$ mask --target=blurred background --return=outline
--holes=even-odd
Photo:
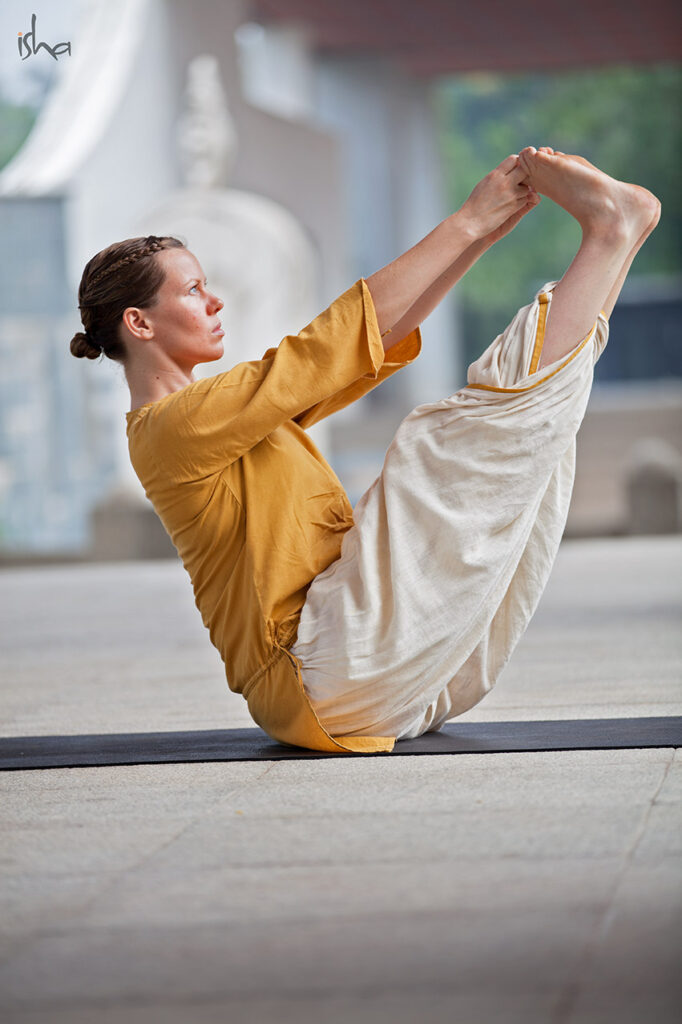
[[[682,521],[682,291],[680,134],[682,36],[679,5],[663,0],[641,3],[476,3],[290,0],[119,0],[60,0],[59,4],[6,0],[0,8],[0,562],[167,557],[175,553],[128,464],[124,418],[130,402],[121,369],[107,360],[86,364],[71,357],[67,344],[80,325],[76,293],[85,262],[112,241],[147,233],[179,235],[196,254],[214,291],[224,299],[225,357],[196,372],[212,374],[254,357],[301,327],[360,276],[367,276],[408,248],[463,202],[476,182],[507,155],[533,143],[582,154],[615,177],[645,185],[663,201],[662,221],[637,258],[611,322],[611,340],[596,367],[594,391],[579,437],[576,484],[566,536],[679,533]],[[424,352],[413,366],[316,430],[315,438],[355,502],[379,471],[386,448],[401,419],[417,404],[444,397],[466,382],[466,369],[544,282],[561,277],[580,241],[576,223],[546,200],[511,235],[488,253],[424,325]]]

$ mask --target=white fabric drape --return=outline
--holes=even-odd
[[[401,424],[389,448],[381,474],[355,506],[354,525],[344,537],[341,556],[311,582],[292,652],[301,660],[303,684],[321,722],[332,735],[391,735],[406,739],[434,729],[478,703],[492,687],[529,622],[548,579],[564,529],[574,480],[575,436],[583,418],[592,383],[594,364],[608,341],[608,322],[601,314],[590,334],[563,358],[537,371],[554,282],[549,282],[468,369],[467,385],[448,398],[415,408]]]

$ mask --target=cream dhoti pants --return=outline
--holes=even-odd
[[[507,328],[468,369],[467,385],[443,401],[418,406],[402,422],[388,450],[381,474],[355,506],[353,527],[345,534],[340,557],[311,582],[292,651],[302,662],[302,682],[320,720],[331,735],[390,735],[406,739],[434,729],[478,703],[494,684],[532,617],[548,578],[563,533],[574,480],[575,439],[590,394],[594,365],[608,339],[608,322],[601,314],[589,335],[560,360],[537,370],[555,282],[550,282],[517,314]]]

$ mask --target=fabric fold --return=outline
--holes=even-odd
[[[601,315],[590,333],[559,361],[537,370],[555,282],[548,283],[469,368],[466,386],[442,401],[417,407],[401,424],[388,451],[381,474],[356,505],[354,527],[345,535],[340,558],[314,580],[308,592],[292,651],[301,661],[303,683],[322,725],[333,736],[375,734],[414,737],[471,708],[490,690],[529,622],[546,583],[563,532],[573,485],[576,433],[583,418],[592,383],[593,367],[608,339],[608,321]]]

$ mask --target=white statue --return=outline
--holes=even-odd
[[[218,60],[214,56],[203,55],[196,58],[189,64],[185,94],[186,109],[178,120],[178,145],[185,182],[189,188],[204,189],[218,187],[226,182],[233,166],[237,148],[237,139],[220,76]]]
[[[203,54],[189,62],[184,109],[178,120],[178,145],[185,184],[180,190],[170,194],[138,221],[132,235],[172,235],[180,238],[199,260],[207,276],[209,289],[223,300],[224,355],[217,361],[197,367],[195,376],[216,375],[243,361],[259,359],[268,348],[276,346],[284,335],[298,332],[319,312],[315,285],[317,256],[311,240],[293,215],[274,201],[252,193],[225,187],[236,155],[237,139],[215,57]],[[126,483],[139,490],[139,484],[128,461],[126,438],[121,456]],[[311,428],[310,435],[324,451],[328,429],[324,422]]]
[[[316,315],[316,253],[308,236],[292,214],[270,199],[248,192],[225,187],[237,150],[236,134],[221,81],[217,58],[203,54],[189,63],[184,110],[178,121],[178,146],[186,185],[168,196],[137,225],[137,234],[178,235],[198,257],[207,275],[210,289],[226,303],[221,318],[225,331],[225,353],[221,360],[202,368],[208,374],[219,373],[244,360],[259,358],[268,347],[275,346],[286,333],[296,333]]]

